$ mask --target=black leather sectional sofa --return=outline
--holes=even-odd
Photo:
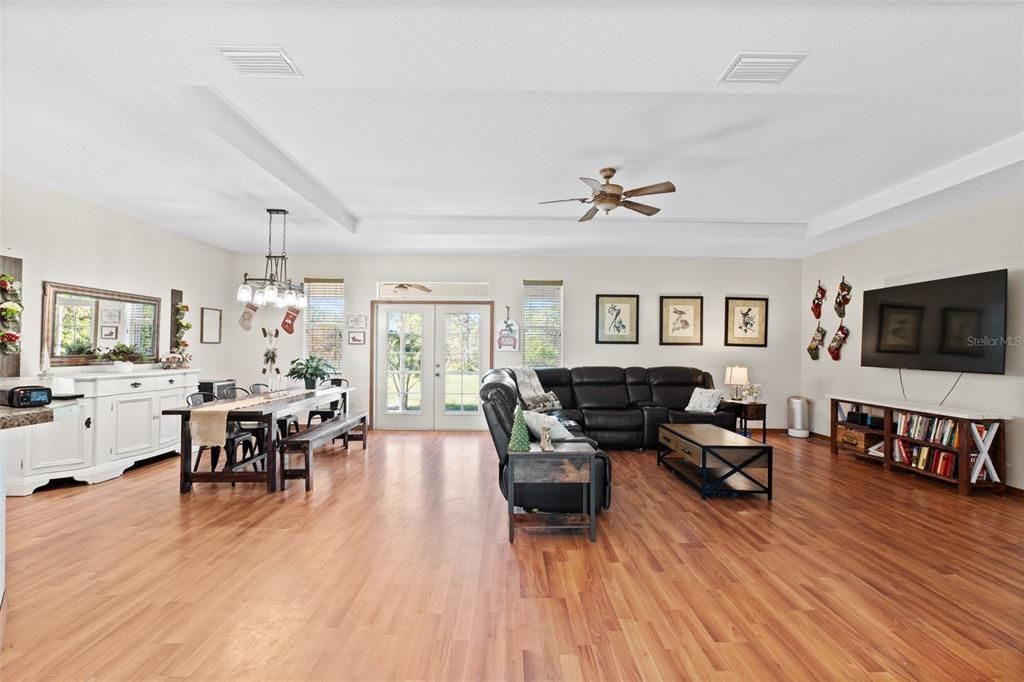
[[[576,422],[584,434],[606,448],[656,448],[658,439],[657,426],[662,423],[712,423],[731,430],[735,428],[735,412],[721,409],[712,414],[685,412],[694,388],[715,388],[710,373],[695,368],[668,366],[650,368],[586,367],[537,369],[537,375],[545,390],[555,392],[563,408],[551,414],[561,419]],[[494,369],[483,377],[483,386],[497,374],[515,381],[514,373],[507,369]]]

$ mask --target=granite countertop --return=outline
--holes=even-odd
[[[14,408],[0,404],[0,430],[15,428],[37,424],[52,422],[54,420],[53,411],[50,406],[23,408]]]

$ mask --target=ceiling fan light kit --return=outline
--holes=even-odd
[[[590,221],[601,209],[607,214],[612,210],[620,206],[647,216],[653,216],[661,210],[652,206],[628,200],[631,197],[676,192],[674,184],[668,181],[624,191],[623,186],[610,182],[617,170],[607,167],[600,170],[604,183],[592,178],[580,177],[581,181],[592,189],[592,195],[588,198],[575,198],[538,202],[542,204],[548,204],[574,201],[585,204],[591,204],[590,208],[577,222]]]

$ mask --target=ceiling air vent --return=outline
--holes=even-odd
[[[738,54],[722,76],[719,82],[768,83],[766,84],[781,83],[803,60],[808,53],[777,53],[743,52]]]
[[[217,46],[216,48],[221,54],[236,70],[242,77],[281,78],[301,78],[302,75],[282,48],[278,46]]]

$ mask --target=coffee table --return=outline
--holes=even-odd
[[[700,491],[702,499],[712,496],[751,494],[764,494],[772,500],[772,467],[773,451],[771,446],[711,424],[661,424],[659,428],[659,446],[656,463],[664,465]],[[753,469],[766,469],[766,477],[764,481],[751,475]]]

